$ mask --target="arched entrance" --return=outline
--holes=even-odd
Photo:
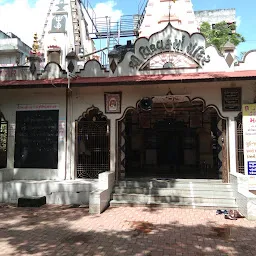
[[[76,123],[76,149],[77,154],[76,165],[76,174],[77,178],[87,178],[91,179],[98,178],[99,173],[109,171],[110,161],[110,140],[109,121],[97,107],[91,107],[85,112],[80,116]]]
[[[205,101],[199,98],[191,100],[188,98],[179,102],[165,103],[153,102],[152,106],[147,112],[138,107],[128,109],[122,119],[118,121],[119,139],[119,167],[120,171],[119,176],[129,178],[148,177],[171,178],[198,179],[221,179],[227,168],[225,143],[226,139],[226,120],[220,114],[218,110],[215,106],[205,106]]]
[[[6,168],[7,164],[7,147],[8,129],[8,123],[5,119],[1,111],[0,112],[0,168]]]

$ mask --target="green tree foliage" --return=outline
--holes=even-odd
[[[228,42],[232,43],[236,46],[245,41],[244,37],[240,34],[236,32],[236,25],[234,24],[228,24],[224,21],[216,24],[215,25],[213,29],[210,24],[207,22],[203,22],[201,25],[200,29],[201,33],[205,36],[207,44],[210,45],[215,45],[218,50],[222,52],[222,47]]]

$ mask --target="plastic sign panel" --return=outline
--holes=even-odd
[[[244,164],[245,174],[249,176],[249,190],[255,190],[256,188],[256,104],[244,104],[242,108],[243,118],[243,128],[244,150]]]

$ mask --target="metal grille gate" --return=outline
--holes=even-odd
[[[8,129],[8,122],[4,120],[1,120],[1,115],[0,117],[0,168],[6,168],[7,160],[7,147]]]
[[[89,178],[91,179],[98,178],[99,173],[109,171],[110,165],[110,144],[109,121],[84,121],[80,120],[77,125],[77,150],[78,154],[77,158],[77,178]]]
[[[241,121],[237,123],[237,157],[238,161],[237,168],[238,170],[236,171],[244,175],[244,153],[243,136],[243,128],[242,119]]]

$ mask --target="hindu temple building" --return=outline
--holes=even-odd
[[[256,142],[254,138],[255,132],[254,117],[256,112],[255,99],[256,70],[254,64],[256,50],[249,51],[242,61],[236,61],[235,46],[228,42],[220,53],[215,46],[205,44],[207,39],[199,32],[200,22],[190,0],[169,1],[155,0],[145,1],[141,12],[134,15],[121,16],[119,22],[107,17],[98,17],[83,0],[57,0],[51,1],[41,38],[35,35],[28,65],[0,68],[0,115],[1,120],[0,167],[0,201],[17,203],[18,199],[30,196],[45,197],[48,204],[88,204],[91,213],[100,213],[109,206],[130,205],[193,207],[224,209],[238,209],[249,219],[255,219],[256,198],[252,191],[256,190],[254,165],[256,158],[253,150]],[[97,40],[104,40],[107,45],[97,49]],[[122,38],[129,39],[124,45]]]

